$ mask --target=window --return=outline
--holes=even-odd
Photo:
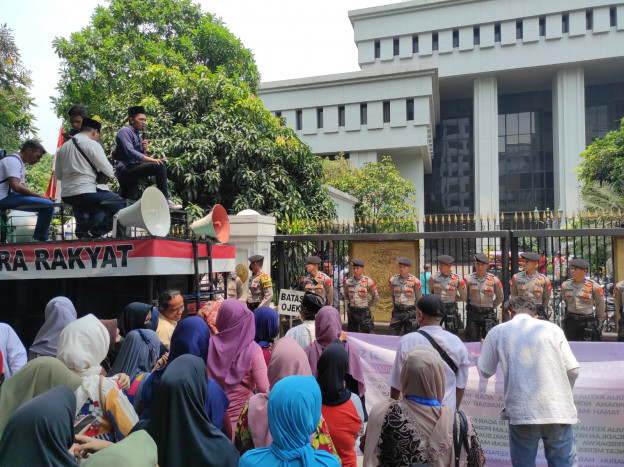
[[[282,112],[281,111],[277,111],[274,113],[275,117],[280,118],[281,118],[282,114]]]
[[[411,99],[407,99],[406,102],[406,120],[409,121],[413,121],[414,119],[414,100],[413,98]]]
[[[296,113],[296,129],[297,131],[301,131],[302,129],[302,110],[297,110]]]
[[[338,109],[338,121],[339,127],[344,127],[345,125],[345,106],[339,106]]]
[[[479,45],[480,43],[480,28],[477,26],[473,28],[473,44],[475,45]]]
[[[412,53],[416,54],[419,50],[419,46],[418,37],[417,35],[413,36],[412,37]]]
[[[400,48],[399,47],[399,39],[397,38],[396,37],[393,41],[393,55],[398,57]]]
[[[494,32],[494,38],[495,42],[500,42],[501,40],[501,27],[500,23],[496,24],[495,23]]]
[[[564,14],[563,16],[562,14],[562,33],[566,34],[567,33],[569,32],[569,16],[568,14]]]
[[[439,48],[438,33],[433,33],[432,36],[432,49],[433,51],[437,51]]]
[[[539,20],[539,36],[541,37],[545,37],[546,33],[546,21],[545,17],[540,17]]]
[[[610,10],[610,27],[614,27],[617,26],[617,11],[616,7],[611,7]]]
[[[361,105],[360,103],[360,124],[363,125],[367,125],[367,105],[366,103],[362,103]]]
[[[516,24],[516,39],[522,39],[523,37],[523,22],[521,21],[517,21]]]
[[[592,30],[593,28],[593,11],[591,10],[587,10],[586,13],[586,30]]]
[[[455,29],[452,32],[452,36],[453,48],[458,48],[459,46],[459,30]]]
[[[385,123],[389,123],[390,121],[390,102],[388,101],[384,101],[383,104],[383,122]]]
[[[375,41],[374,44],[374,58],[380,58],[380,41]]]
[[[317,108],[317,128],[319,129],[323,128],[323,108]]]

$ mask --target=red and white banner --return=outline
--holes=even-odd
[[[164,275],[185,275],[194,273],[192,241],[154,238],[145,239],[109,239],[101,241],[77,241],[57,243],[13,244],[0,245],[0,280],[21,280],[121,276]],[[235,267],[235,247],[231,245],[212,245],[212,263],[213,271],[233,271]],[[198,256],[207,257],[207,244],[198,244]],[[199,260],[199,273],[208,273],[208,261]]]
[[[575,428],[576,442],[579,466],[613,465],[624,465],[624,343],[571,342],[570,347],[582,367],[574,389],[574,397],[580,422]],[[476,365],[481,349],[481,343],[466,343],[471,363],[467,385],[461,407],[474,421],[487,458],[486,466],[510,466],[508,431],[508,422],[499,419],[503,406],[504,379],[500,367],[496,375],[487,380],[480,377]],[[389,398],[388,380],[399,338],[395,336],[373,335],[348,333],[348,341],[357,347],[361,358],[366,385],[366,399],[368,412],[376,402]],[[541,445],[537,459],[537,465],[547,465]],[[558,394],[551,394],[555,399]]]

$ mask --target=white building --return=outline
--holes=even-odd
[[[389,153],[403,176],[414,181],[419,189],[419,213],[494,213],[550,209],[579,210],[579,183],[574,172],[580,154],[592,140],[617,127],[624,114],[624,3],[599,0],[416,0],[349,12],[358,50],[359,72],[264,83],[259,94],[268,109],[285,118],[316,155],[347,154],[356,166]]]

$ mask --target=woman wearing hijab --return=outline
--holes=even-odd
[[[318,360],[317,373],[317,379],[322,395],[322,414],[327,423],[343,467],[357,467],[357,455],[355,449],[355,443],[364,422],[364,414],[360,399],[356,394],[352,394],[345,386],[345,378],[347,374],[349,362],[349,356],[341,341],[337,340],[326,347]]]
[[[310,437],[318,425],[321,415],[321,396],[320,389],[313,376],[302,376],[297,375],[286,377],[275,384],[269,396],[267,409],[269,429],[273,440],[270,447],[257,448],[246,452],[240,459],[239,467],[267,467],[290,466],[294,467],[317,466],[333,467],[341,465],[337,457],[323,450],[314,450],[310,443]]]
[[[84,467],[157,467],[158,457],[158,453],[156,444],[149,434],[144,430],[139,430],[132,433],[123,440],[118,443],[113,444],[90,455],[80,466]]]
[[[22,406],[12,415],[0,441],[0,464],[5,467],[41,466],[68,467],[76,467],[76,462],[74,457],[70,452],[74,440],[73,417],[76,406],[76,399],[71,389],[65,386],[58,386],[32,399]]]
[[[0,436],[1,436],[12,414],[20,407],[35,397],[56,386],[68,386],[73,392],[81,385],[82,379],[71,371],[58,359],[46,356],[38,358],[29,362],[0,388]]]
[[[205,303],[200,309],[197,315],[206,322],[210,329],[211,337],[215,335],[218,331],[216,327],[216,321],[221,302],[214,300],[210,300]]]
[[[235,441],[237,448],[241,454],[251,449],[270,446],[272,439],[268,426],[267,409],[269,393],[261,393],[255,395],[248,400],[242,412],[237,425]],[[271,390],[278,381],[286,377],[294,375],[311,376],[311,371],[307,358],[303,350],[293,338],[283,337],[275,344],[268,370],[268,376]],[[311,441],[314,449],[321,449],[333,454],[338,455],[335,449],[325,421],[322,417]]]
[[[204,409],[207,386],[207,375],[204,360],[193,355],[182,355],[169,364],[161,379],[158,390],[155,395],[151,418],[147,425],[147,430],[158,446],[158,463],[160,467],[196,466],[233,467],[238,465],[238,455],[234,446],[228,438],[211,423]]]
[[[155,328],[152,319],[157,312],[157,308],[151,305],[138,302],[132,302],[123,309],[117,320],[120,333],[122,337],[126,337],[127,334],[136,329],[148,329],[155,330],[157,326]]]
[[[425,464],[429,466],[447,467],[455,464],[454,455],[453,428],[454,408],[441,405],[445,390],[444,362],[436,351],[430,346],[415,346],[407,352],[401,372],[401,399],[380,402],[371,409],[364,445],[364,466],[402,466],[414,464]],[[465,465],[465,449],[459,464]]]
[[[276,311],[269,307],[260,307],[254,312],[255,328],[255,342],[259,345],[262,350],[265,361],[268,367],[271,358],[271,354],[275,338],[278,334],[278,315]]]
[[[255,389],[260,393],[266,393],[269,389],[269,384],[267,376],[267,366],[261,349],[254,340],[255,332],[254,316],[244,304],[235,299],[227,299],[221,305],[217,319],[216,326],[219,332],[210,340],[210,349],[208,354],[207,365],[208,374],[218,382],[230,400],[228,413],[233,433],[239,417],[246,402],[253,394]]]
[[[110,335],[102,323],[94,315],[90,314],[67,325],[60,335],[58,342],[58,359],[62,362],[71,370],[82,378],[82,382],[76,391],[76,419],[78,420],[86,415],[95,415],[96,419],[86,432],[86,436],[96,437],[113,442],[123,439],[130,431],[137,422],[138,418],[131,404],[119,387],[115,377],[111,378],[101,377],[102,370],[100,363],[105,358],[110,341]]]
[[[45,356],[56,357],[58,336],[67,324],[77,319],[77,313],[71,300],[63,296],[58,296],[49,301],[45,309],[45,320],[28,352],[28,361],[41,356]]]

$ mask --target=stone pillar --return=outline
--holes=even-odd
[[[579,154],[585,150],[585,98],[584,69],[580,67],[558,70],[554,75],[552,87],[553,139],[554,185],[554,191],[555,204],[553,210],[562,209],[569,214],[573,211],[577,212],[580,208],[580,183],[577,175],[574,171],[580,162]]]
[[[378,159],[377,152],[375,151],[353,151],[349,153],[349,159],[352,166],[355,167],[362,168],[366,162],[377,163]]]

